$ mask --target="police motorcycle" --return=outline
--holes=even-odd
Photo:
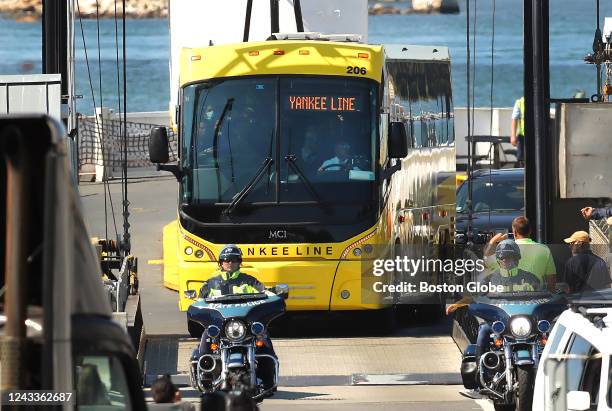
[[[285,312],[285,300],[288,295],[288,285],[280,284],[262,293],[242,294],[229,294],[206,298],[199,298],[188,308],[187,315],[190,328],[201,327],[202,333],[199,347],[194,350],[191,357],[190,372],[191,385],[204,395],[218,391],[235,392],[245,392],[256,401],[262,400],[276,390],[278,384],[279,364],[272,352],[267,333],[268,325]],[[267,372],[272,385],[265,387],[263,372]],[[195,297],[196,290],[189,290]]]
[[[468,313],[479,321],[479,326],[477,342],[467,346],[462,358],[461,373],[464,386],[492,400],[496,410],[513,410],[524,411],[531,410],[535,373],[553,321],[567,308],[567,302],[564,294],[553,294],[547,290],[536,276],[519,268],[521,254],[519,246],[512,240],[503,240],[496,247],[495,256],[499,266],[497,270],[481,278],[481,282],[487,282],[490,286],[487,293],[470,297],[471,302],[468,306]]]
[[[468,312],[479,320],[481,329],[478,343],[467,346],[463,355],[461,373],[464,386],[492,400],[496,410],[531,410],[535,373],[553,321],[567,308],[565,297],[560,294],[552,294],[546,291],[513,291],[509,292],[493,293],[478,297],[468,307]]]

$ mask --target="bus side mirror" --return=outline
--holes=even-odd
[[[168,138],[167,129],[164,127],[153,127],[150,132],[149,147],[149,158],[152,163],[163,164],[167,163],[169,159]]]
[[[396,159],[403,158],[407,155],[408,151],[407,142],[407,137],[405,125],[401,122],[391,122],[389,131],[388,140],[388,157]]]

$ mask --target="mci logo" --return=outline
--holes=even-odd
[[[287,238],[287,234],[286,230],[270,230],[269,233],[269,239],[285,239]]]

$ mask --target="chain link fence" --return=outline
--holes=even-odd
[[[606,261],[609,257],[609,253],[612,253],[612,249],[610,246],[610,242],[612,235],[611,227],[607,223],[605,218],[601,220],[589,220],[589,235],[591,238],[591,248],[594,254],[598,255]]]
[[[111,168],[122,168],[124,158],[123,121],[112,119],[103,119],[92,117],[80,117],[78,125],[78,159],[79,171],[85,166],[101,166]],[[129,121],[125,123],[127,132],[127,168],[153,167],[154,165],[149,160],[148,149],[150,130],[157,125]],[[178,137],[172,129],[168,129],[169,151],[170,162],[177,161],[178,145]]]

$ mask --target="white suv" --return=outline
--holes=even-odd
[[[533,404],[533,411],[582,410],[605,410],[612,411],[612,368],[610,363],[612,354],[612,306],[609,299],[606,305],[600,304],[602,308],[587,308],[583,305],[573,310],[568,308],[558,319],[551,333],[543,351],[536,376]]]

